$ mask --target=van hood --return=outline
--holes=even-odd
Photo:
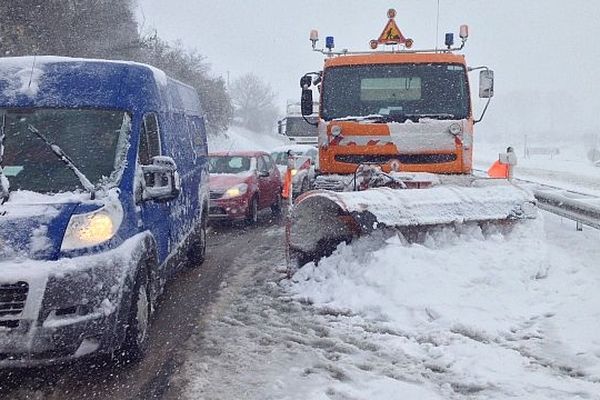
[[[89,194],[71,193],[67,194],[45,195],[22,191],[11,192],[11,198],[0,206],[0,261],[16,258],[27,258],[34,259],[55,260],[59,258],[61,242],[71,216],[83,199],[89,199]]]

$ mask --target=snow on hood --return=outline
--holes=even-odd
[[[255,174],[251,171],[246,171],[241,173],[233,174],[219,174],[211,173],[209,182],[211,190],[225,190],[237,184],[246,182],[250,178]]]

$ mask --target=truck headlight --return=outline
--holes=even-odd
[[[246,193],[248,188],[248,184],[242,183],[237,185],[236,185],[226,190],[223,196],[223,198],[233,198],[238,197]]]
[[[119,203],[115,203],[114,205],[106,206],[92,212],[84,214],[76,214],[71,217],[64,236],[61,247],[61,251],[66,251],[90,247],[104,243],[113,237],[119,228],[123,218],[123,212]]]

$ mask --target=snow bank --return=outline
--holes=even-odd
[[[405,354],[430,372],[429,379],[440,382],[440,392],[467,395],[481,394],[481,398],[575,398],[597,398],[600,388],[600,341],[596,334],[600,329],[600,294],[596,291],[600,281],[600,272],[595,262],[600,256],[600,249],[592,245],[596,231],[578,233],[559,226],[558,218],[550,217],[548,221],[537,220],[525,222],[508,235],[493,233],[484,235],[479,228],[467,227],[457,232],[445,229],[432,233],[423,244],[408,244],[396,236],[383,243],[363,238],[351,246],[341,245],[335,253],[317,266],[309,263],[295,274],[289,286],[296,299],[313,304],[317,309],[349,316],[353,324],[371,324],[378,327],[378,341],[387,352]],[[545,237],[543,223],[552,226],[553,238]]]

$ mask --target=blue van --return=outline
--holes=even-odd
[[[161,71],[149,66],[135,63],[50,57],[17,57],[0,59],[0,368],[47,364],[93,354],[123,352],[133,358],[140,358],[146,349],[151,313],[166,281],[183,265],[200,266],[205,256],[208,201],[208,169],[206,133],[199,97],[193,88],[168,77]]]

